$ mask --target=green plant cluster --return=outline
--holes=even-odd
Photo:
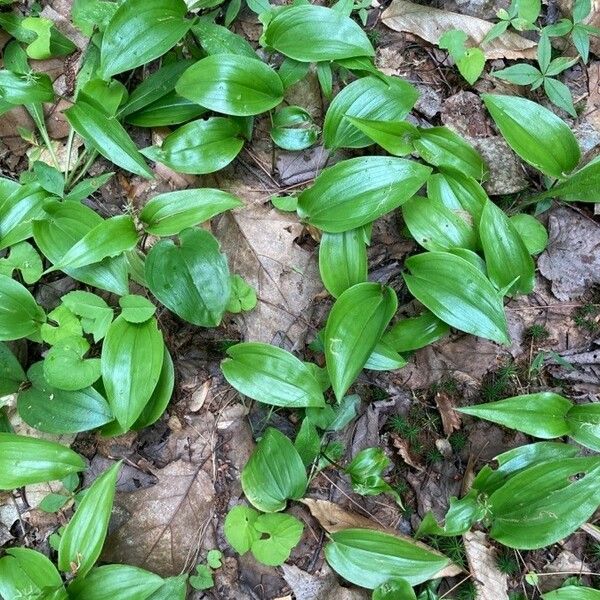
[[[294,442],[275,428],[266,429],[240,476],[249,506],[233,507],[224,525],[232,548],[273,566],[284,562],[302,535],[302,523],[283,512],[289,500],[302,499],[315,472],[340,459],[341,447],[327,441],[327,433],[343,429],[355,418],[360,398],[348,393],[364,369],[382,371],[403,368],[410,352],[443,338],[452,328],[504,344],[511,343],[502,299],[534,290],[534,255],[544,250],[548,235],[531,214],[506,215],[484,192],[487,166],[474,148],[446,127],[421,128],[404,121],[419,97],[411,83],[378,72],[370,39],[349,15],[364,6],[343,0],[331,8],[300,2],[278,7],[254,0],[248,3],[264,26],[260,42],[269,57],[284,57],[277,70],[260,58],[247,41],[215,21],[214,3],[197,2],[202,16],[190,17],[184,0],[74,0],[73,22],[89,39],[70,105],[64,112],[71,127],[64,165],[47,133],[42,104],[57,98],[48,75],[33,71],[27,60],[70,54],[75,47],[45,19],[1,12],[0,24],[14,39],[5,47],[0,74],[0,113],[24,105],[38,128],[26,136],[39,144],[37,158],[19,182],[0,178],[0,394],[16,394],[20,418],[44,433],[72,433],[95,430],[108,437],[151,425],[164,413],[174,389],[174,367],[155,313],[163,308],[199,327],[218,327],[225,313],[253,309],[257,295],[240,276],[232,273],[215,237],[199,225],[243,202],[219,189],[192,189],[156,195],[142,208],[129,204],[124,215],[103,218],[84,201],[109,181],[112,173],[88,178],[87,172],[99,156],[140,177],[153,178],[148,160],[182,173],[209,174],[227,166],[253,136],[254,116],[270,112],[272,142],[291,151],[314,145],[320,133],[306,108],[283,105],[286,91],[314,67],[325,96],[331,96],[334,73],[354,78],[331,101],[323,124],[322,141],[329,150],[379,146],[383,151],[344,160],[322,171],[300,195],[275,201],[281,209],[296,211],[302,222],[320,231],[319,265],[323,284],[335,301],[314,346],[324,355],[324,368],[268,343],[246,342],[229,346],[221,368],[226,381],[242,395],[271,406],[296,409],[303,418]],[[84,494],[75,494],[74,475],[87,468],[83,457],[59,443],[13,433],[4,414],[0,436],[0,489],[8,490],[45,481],[64,480],[66,501],[76,501],[76,512],[57,540],[58,567],[37,551],[13,547],[0,561],[0,594],[8,599],[27,595],[45,600],[123,598],[138,600],[185,597],[189,575],[166,579],[126,564],[97,566],[112,509],[118,463],[100,476]],[[498,457],[498,468],[484,467],[466,498],[454,500],[443,527],[427,516],[418,534],[457,536],[478,521],[489,527],[492,539],[514,548],[540,547],[565,537],[587,520],[598,506],[599,458],[577,458],[574,446],[541,441]],[[486,108],[512,150],[547,177],[548,190],[535,197],[594,202],[598,200],[598,160],[577,170],[581,152],[568,126],[547,109],[520,97],[485,95]],[[328,563],[346,580],[373,590],[373,598],[416,597],[412,587],[440,577],[453,568],[451,558],[412,540],[366,528],[332,532],[324,549]],[[408,231],[424,251],[406,260],[405,284],[424,309],[417,316],[395,320],[399,300],[391,287],[368,281],[367,249],[374,220],[400,208]],[[398,494],[385,478],[390,461],[380,448],[366,448],[342,468],[356,492]],[[49,313],[36,299],[36,285],[60,271],[85,287],[65,294]],[[597,435],[597,415],[568,406],[557,429],[580,441]],[[128,127],[172,127],[161,144],[138,149]],[[220,559],[212,555],[188,581],[193,587],[207,588]],[[38,360],[24,370],[11,344],[26,339]],[[152,64],[156,69],[138,85],[130,86],[136,69]],[[234,21],[241,4],[234,0],[225,7],[224,25]],[[525,500],[516,507],[512,499],[518,492]],[[47,508],[59,509],[59,499],[51,499]]]

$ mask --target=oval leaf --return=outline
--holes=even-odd
[[[429,311],[427,311],[417,316],[399,320],[383,336],[382,341],[397,352],[407,352],[421,348],[433,343],[448,334],[450,330],[449,326]]]
[[[570,429],[568,435],[580,444],[597,452],[600,452],[600,403],[590,403],[588,404],[576,405],[571,408],[566,415],[566,419]]]
[[[38,332],[41,326],[46,320],[45,312],[26,288],[18,282],[10,277],[0,274],[0,340],[14,340],[30,336]]]

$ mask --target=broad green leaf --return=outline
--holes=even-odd
[[[39,503],[38,508],[43,511],[49,513],[55,513],[65,506],[67,502],[71,499],[70,496],[66,496],[62,494],[50,493]]]
[[[580,444],[597,452],[600,452],[600,403],[588,403],[590,404],[575,405],[566,413],[566,420],[569,426],[569,430],[568,435]]]
[[[53,442],[10,433],[0,433],[0,490],[11,490],[25,485],[61,479],[72,473],[82,471],[86,468],[86,464],[82,457],[63,445]]]
[[[349,18],[331,9],[315,5],[298,5],[296,6],[276,8],[273,12],[261,15],[265,28],[260,41],[262,45],[271,48],[292,59],[304,62],[315,62],[363,56],[373,56],[375,52],[368,38],[360,26]]]
[[[207,112],[205,108],[187,99],[182,97],[174,91],[172,91],[145,107],[135,112],[128,115],[125,119],[127,123],[141,127],[163,127],[181,124],[197,118]]]
[[[362,529],[345,529],[331,534],[330,541],[325,548],[325,556],[330,566],[345,579],[364,588],[374,589],[395,577],[402,578],[414,586],[434,577],[451,563],[450,559],[410,540],[374,530]],[[372,565],[378,565],[375,570]]]
[[[97,109],[109,118],[115,116],[120,105],[126,100],[128,93],[127,88],[120,82],[116,80],[104,81],[100,79],[94,78],[85,82],[80,88],[76,99],[92,106]]]
[[[239,125],[231,119],[220,117],[213,117],[206,120],[197,120],[182,126],[166,137],[160,148],[152,146],[142,150],[142,154],[153,160],[160,162],[181,173],[196,174],[204,174],[213,172],[221,169],[228,165],[239,153],[244,143]]]
[[[18,360],[12,352],[7,344],[0,342],[0,397],[8,395],[17,391],[22,383],[27,379],[25,373]]]
[[[14,340],[33,335],[39,332],[40,327],[46,320],[45,312],[26,288],[18,282],[5,275],[0,275],[0,341]]]
[[[215,237],[206,230],[190,228],[181,232],[178,246],[171,240],[163,240],[154,245],[146,258],[145,273],[149,289],[160,302],[183,319],[193,324],[205,327],[214,327],[219,325],[227,306],[231,291],[230,275],[226,258],[220,251],[219,244]]]
[[[598,191],[600,183],[600,157],[597,157],[565,179],[547,191],[540,194],[535,197],[541,199],[551,197],[555,197],[570,201],[591,202],[598,203],[599,196]]]
[[[412,586],[404,579],[392,578],[379,586],[373,590],[372,600],[417,600],[417,597]]]
[[[56,196],[62,197],[64,192],[65,180],[63,174],[55,168],[41,161],[35,161],[33,164],[33,172],[34,172],[38,182],[43,189]]]
[[[133,566],[116,564],[103,566],[92,569],[85,578],[77,578],[68,587],[69,600],[116,600],[149,600],[154,592],[164,585],[164,580],[158,575]]]
[[[310,67],[310,63],[297,61],[288,57],[285,57],[278,71],[278,73],[283,83],[285,89],[304,79],[308,72]]]
[[[491,538],[511,548],[526,549],[535,549],[553,544],[574,532],[577,528],[588,520],[598,507],[598,487],[600,483],[600,458],[594,457],[570,458],[557,461],[551,461],[530,467],[513,476],[489,497],[488,504],[492,517]]]
[[[262,514],[255,520],[254,527],[262,536],[253,542],[251,549],[253,556],[261,563],[270,566],[281,566],[289,557],[292,549],[297,545],[301,538],[303,530],[303,523],[292,515],[284,514]]]
[[[381,371],[387,371],[396,370],[404,367],[408,362],[395,350],[382,341],[380,341],[375,347],[364,366],[365,369]]]
[[[84,179],[74,186],[68,194],[64,198],[65,202],[71,201],[78,202],[87,198],[109,181],[114,174],[113,172],[109,172],[97,176]]]
[[[327,320],[324,335],[325,353],[327,368],[336,398],[340,401],[363,368],[397,309],[397,297],[393,290],[377,283],[365,282],[353,286],[342,293],[333,306]]]
[[[477,81],[484,69],[486,60],[484,52],[479,48],[475,47],[466,49],[463,56],[456,61],[456,65],[460,73],[469,84],[472,85]]]
[[[103,0],[74,0],[71,11],[71,16],[74,25],[82,31],[87,36],[90,38],[95,28],[102,32],[118,8],[118,4],[114,2]]]
[[[438,199],[415,196],[403,204],[402,211],[405,223],[411,234],[419,244],[429,251],[446,251],[455,248],[463,248],[475,250],[478,244],[477,233],[474,228],[460,213],[447,207]]]
[[[567,585],[569,586],[562,587],[553,591],[542,594],[541,598],[544,600],[600,600],[600,590],[596,590],[592,588],[579,586],[580,585]]]
[[[61,339],[48,351],[43,362],[44,377],[51,386],[68,391],[74,391],[81,390],[90,386],[100,378],[100,358],[84,358],[90,347],[85,338],[73,336]]]
[[[128,215],[119,215],[102,221],[73,246],[51,270],[78,269],[94,263],[98,263],[107,258],[117,256],[133,248],[137,244],[138,236],[133,219]]]
[[[14,270],[19,270],[25,284],[32,284],[36,282],[41,278],[43,271],[43,265],[40,256],[32,245],[24,241],[11,246],[9,254],[7,257],[0,259],[0,273],[12,277]]]
[[[272,140],[279,147],[291,151],[298,151],[308,148],[316,142],[319,132],[319,128],[315,125],[311,116],[306,110],[298,106],[287,106],[275,112],[272,118],[272,127],[270,133]]]
[[[234,54],[256,59],[257,55],[254,49],[246,39],[223,26],[213,22],[210,17],[202,17],[196,20],[191,30],[208,55],[223,54]]]
[[[290,440],[278,430],[269,427],[263,435],[241,473],[242,488],[247,498],[253,506],[264,512],[277,512],[284,509],[289,499],[298,499],[304,496],[308,482],[304,465],[300,456]]]
[[[123,318],[130,323],[143,323],[153,317],[156,311],[155,305],[143,296],[135,294],[131,294],[123,296],[119,300],[119,305],[121,306]]]
[[[21,418],[29,425],[44,432],[61,434],[66,433],[76,433],[97,428],[112,420],[113,416],[107,402],[93,387],[89,387],[75,391],[66,391],[50,386],[44,376],[42,361],[32,365],[28,371],[27,377],[31,385],[18,393],[17,407]]]
[[[213,111],[236,116],[247,116],[263,113],[280,104],[283,99],[283,85],[279,76],[273,69],[258,59],[234,54],[215,54],[202,59],[186,70],[177,83],[176,90],[179,95]]]
[[[397,77],[382,77],[366,76],[351,83],[335,96],[326,113],[323,129],[323,136],[325,147],[333,149],[346,147],[353,148],[359,148],[371,145],[373,141],[369,134],[365,134],[351,121],[346,117],[350,117],[378,121],[389,121],[394,122],[401,121],[412,109],[418,97],[418,92],[412,85]]]
[[[306,409],[306,417],[312,421],[318,428],[329,431],[340,431],[350,423],[356,416],[360,403],[360,397],[357,395],[349,395],[344,397],[342,401],[333,406],[327,403],[324,408],[310,408]]]
[[[214,585],[214,579],[212,571],[207,565],[199,564],[196,567],[196,574],[189,577],[188,582],[191,587],[197,590],[206,590],[212,588]]]
[[[130,324],[120,315],[110,326],[102,347],[101,362],[102,378],[108,402],[118,423],[125,429],[133,425],[150,399],[159,379],[163,363],[164,346],[162,334],[158,329],[156,319],[151,319],[141,324]]]
[[[147,600],[186,600],[188,588],[188,573],[183,573],[185,574],[164,579],[162,585],[158,590],[147,597]]]
[[[172,48],[189,31],[192,21],[186,20],[187,6],[183,0],[125,0],[109,21],[102,38],[99,76],[106,80],[112,76],[135,68],[156,59]]]
[[[228,513],[224,522],[224,534],[228,542],[237,553],[243,554],[250,550],[253,543],[260,538],[260,533],[254,528],[254,524],[259,515],[257,511],[245,505],[236,505]]]
[[[190,189],[161,194],[151,199],[144,207],[140,214],[140,219],[144,225],[145,232],[159,236],[177,235],[184,229],[200,224],[225,211],[242,206],[242,201],[234,195],[217,189],[207,188]]]
[[[355,229],[340,233],[323,233],[319,247],[319,268],[322,281],[329,293],[336,298],[347,289],[358,283],[367,282],[367,251],[362,229]]]
[[[63,112],[73,129],[93,148],[110,161],[126,170],[146,178],[153,178],[153,173],[148,167],[133,141],[120,123],[113,117],[109,117],[93,106],[79,100],[68,109]]]
[[[505,315],[501,297],[490,281],[475,267],[464,259],[449,253],[441,252],[430,252],[410,257],[404,263],[411,273],[405,273],[404,277],[410,292],[425,306],[441,320],[460,330],[504,344],[510,343]]]
[[[54,93],[51,80],[47,74],[31,72],[24,74],[20,74],[5,70],[0,70],[0,99],[13,105],[31,104],[39,102],[52,102],[54,99]]]
[[[77,565],[76,575],[82,579],[92,568],[99,557],[107,534],[109,520],[111,514],[117,479],[121,466],[120,460],[99,476],[87,490],[83,498],[78,504],[76,511],[61,535],[58,556],[58,568],[64,572],[69,573],[73,569],[72,565]]]
[[[563,177],[577,166],[580,158],[580,152],[578,144],[568,125],[553,113],[535,102],[519,97],[486,94],[481,97],[502,135],[510,146],[523,160],[549,176],[557,178]]]
[[[510,217],[510,221],[519,234],[530,254],[535,255],[544,251],[548,243],[548,233],[543,224],[534,217],[524,213],[520,213]]]
[[[307,416],[303,420],[294,441],[294,445],[300,456],[305,466],[310,466],[319,455],[321,447],[321,437],[318,432],[315,425]]]
[[[322,171],[312,186],[300,193],[298,204],[298,214],[304,221],[329,233],[339,233],[357,228],[373,221],[401,205],[416,193],[428,179],[431,169],[409,160],[379,156],[367,156],[342,161]]]
[[[406,121],[399,121],[377,120],[354,117],[346,115],[345,119],[370,139],[386,150],[390,154],[401,157],[411,153],[414,149],[414,140],[419,134],[418,128]]]
[[[324,406],[324,398],[319,384],[308,367],[292,354],[278,347],[262,343],[255,342],[237,344],[227,349],[228,357],[220,365],[226,379],[238,392],[255,400],[271,405],[292,408]]]
[[[41,326],[40,331],[42,341],[50,345],[54,345],[63,339],[71,337],[83,337],[83,331],[81,323],[77,316],[66,306],[61,304],[47,315],[47,322]]]
[[[433,343],[449,334],[450,327],[428,310],[417,316],[398,320],[383,336],[381,341],[398,352],[407,352],[421,348]]]
[[[48,216],[42,220],[35,221],[33,227],[33,234],[37,246],[51,263],[56,264],[60,262],[65,254],[92,230],[103,222],[102,218],[90,208],[77,202],[55,202],[47,205],[44,209]],[[105,259],[101,263],[89,265],[78,269],[65,268],[63,272],[79,281],[121,295],[128,293],[127,267],[123,257]]]
[[[537,393],[517,396],[498,401],[455,409],[459,412],[487,420],[528,434],[538,438],[551,439],[569,434],[570,428],[566,416],[572,404],[569,400],[557,394],[550,392]]]
[[[97,342],[104,337],[113,318],[113,311],[101,297],[89,292],[78,290],[69,293],[62,297],[62,303],[74,314],[81,318],[81,324],[85,333],[93,335],[94,341]]]
[[[34,33],[36,37],[26,48],[26,53],[28,57],[37,60],[42,60],[54,57],[67,55],[76,50],[75,44],[55,27],[53,21],[43,17],[34,16],[27,17],[20,23],[23,29]]]
[[[530,293],[535,288],[535,265],[527,248],[517,230],[503,211],[490,200],[485,204],[479,226],[479,232],[489,278],[500,291],[510,287],[506,293],[513,295]]]

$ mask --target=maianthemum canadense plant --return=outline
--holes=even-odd
[[[95,430],[108,437],[152,425],[167,408],[174,386],[174,367],[154,313],[158,303],[197,327],[218,327],[225,313],[253,309],[257,296],[239,275],[232,274],[215,238],[199,225],[243,202],[218,189],[201,188],[156,195],[142,209],[130,204],[123,215],[104,219],[84,202],[114,174],[87,177],[88,170],[101,155],[125,171],[152,179],[148,159],[183,173],[206,174],[226,167],[252,137],[255,115],[270,113],[272,143],[293,151],[315,144],[320,132],[306,108],[285,105],[286,90],[315,69],[325,96],[332,96],[334,74],[352,80],[330,101],[321,136],[327,149],[377,149],[325,168],[299,196],[273,199],[279,209],[290,210],[320,233],[319,264],[323,284],[335,302],[312,348],[324,355],[324,368],[275,346],[251,341],[230,346],[221,367],[225,378],[240,394],[271,406],[297,409],[303,418],[294,442],[274,428],[267,429],[242,472],[242,486],[249,504],[234,507],[225,520],[225,533],[232,547],[268,565],[282,565],[302,535],[303,523],[283,512],[289,500],[302,499],[314,474],[340,459],[344,449],[326,441],[326,433],[342,429],[355,418],[360,398],[348,393],[362,370],[391,370],[403,367],[410,353],[447,335],[452,328],[504,344],[510,343],[503,299],[534,290],[534,256],[546,247],[547,232],[535,217],[522,211],[509,217],[485,194],[487,167],[475,149],[446,127],[417,128],[406,120],[419,95],[409,82],[380,73],[373,64],[374,49],[362,29],[350,16],[357,4],[343,0],[329,8],[301,2],[277,7],[252,0],[249,4],[264,25],[260,42],[269,61],[262,60],[246,40],[215,22],[217,2],[197,2],[201,16],[191,16],[183,0],[74,0],[72,23],[90,38],[65,115],[71,127],[64,161],[48,136],[41,107],[58,99],[48,75],[33,70],[27,60],[70,54],[75,47],[45,18],[1,11],[0,24],[13,38],[4,48],[0,84],[0,112],[22,104],[36,123],[37,132],[21,132],[34,146],[30,169],[18,181],[0,178],[0,393],[17,395],[17,412],[27,424],[50,435]],[[57,566],[37,551],[12,547],[0,561],[0,594],[5,598],[154,600],[186,597],[188,575],[167,579],[129,565],[97,565],[110,517],[119,465],[110,468],[82,493],[74,494],[85,460],[59,443],[13,433],[7,413],[2,414],[0,440],[0,489],[9,490],[40,482],[61,480],[76,504],[75,514],[56,540]],[[566,536],[590,518],[599,503],[600,457],[578,458],[576,447],[541,441],[499,456],[497,468],[483,467],[466,498],[453,501],[443,527],[427,516],[418,534],[456,535],[478,522],[489,528],[492,539],[514,548],[542,547]],[[579,168],[580,149],[568,126],[550,111],[524,98],[489,94],[482,99],[506,142],[526,163],[543,174],[548,188],[522,206],[553,198],[572,201],[598,202],[599,160]],[[344,579],[373,590],[374,599],[417,598],[412,588],[443,574],[451,559],[419,542],[369,529],[347,529],[331,534],[324,550],[328,562]],[[406,260],[404,281],[423,311],[412,318],[395,319],[399,300],[391,287],[368,281],[367,251],[373,221],[397,208],[422,251]],[[539,418],[533,436],[552,437],[567,435],[597,450],[598,412],[540,396],[535,403],[513,399],[505,412],[479,407],[480,416],[525,430],[511,411],[534,405],[536,416],[559,404],[564,408],[550,436]],[[398,495],[382,477],[390,461],[379,447],[361,451],[344,469],[356,493]],[[82,284],[51,307],[39,305],[35,286],[52,278],[59,271]],[[138,149],[128,132],[129,127],[171,127],[161,145]],[[209,585],[216,559],[188,581],[198,587]],[[21,365],[15,343],[25,339],[34,358]],[[241,4],[234,0],[225,7],[225,24],[233,22]],[[138,85],[130,85],[138,68],[150,65],[152,72]]]

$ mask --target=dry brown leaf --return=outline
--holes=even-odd
[[[466,556],[477,592],[477,600],[508,600],[508,588],[507,575],[500,572],[497,566],[496,557],[496,550],[490,544],[485,534],[479,531],[470,531],[463,535]]]
[[[384,526],[370,519],[353,512],[345,510],[334,503],[324,500],[307,499],[300,501],[307,507],[323,528],[329,533],[334,533],[341,530],[351,528],[362,528],[380,531],[415,544],[431,552],[440,554],[437,551],[423,543],[418,541],[395,530]],[[436,574],[436,577],[451,577],[463,572],[459,566],[452,563]]]
[[[125,563],[145,568],[164,576],[177,575],[195,564],[198,554],[203,547],[207,549],[215,547],[211,525],[215,492],[211,478],[197,465],[179,460],[156,472],[159,482],[151,487],[130,493],[118,493],[115,502],[115,512],[122,525],[110,535],[105,546],[103,559],[110,562]]]
[[[419,5],[402,0],[394,0],[387,10],[383,12],[381,19],[386,26],[396,31],[411,33],[433,44],[437,44],[441,36],[449,30],[456,29],[465,31],[475,45],[479,45],[494,24],[478,18],[438,9],[425,5]],[[487,59],[496,59],[500,58],[515,59],[534,58],[537,44],[512,32],[507,32],[485,45],[482,49]]]
[[[283,577],[293,592],[296,600],[368,600],[371,596],[367,590],[356,588],[349,588],[340,586],[339,579],[325,562],[320,572],[310,573],[302,570],[296,566],[287,564],[282,565]]]
[[[589,535],[599,542],[600,542],[600,528],[597,527],[590,523],[586,523],[579,527]]]
[[[421,461],[411,452],[409,441],[401,438],[397,433],[391,433],[391,437],[393,445],[398,451],[398,453],[405,463],[414,468],[420,471],[424,471],[425,468]]]
[[[454,431],[460,429],[461,425],[461,418],[459,413],[453,409],[455,409],[453,401],[445,392],[438,392],[435,396],[435,401],[441,417],[443,429],[446,436],[450,436]]]

